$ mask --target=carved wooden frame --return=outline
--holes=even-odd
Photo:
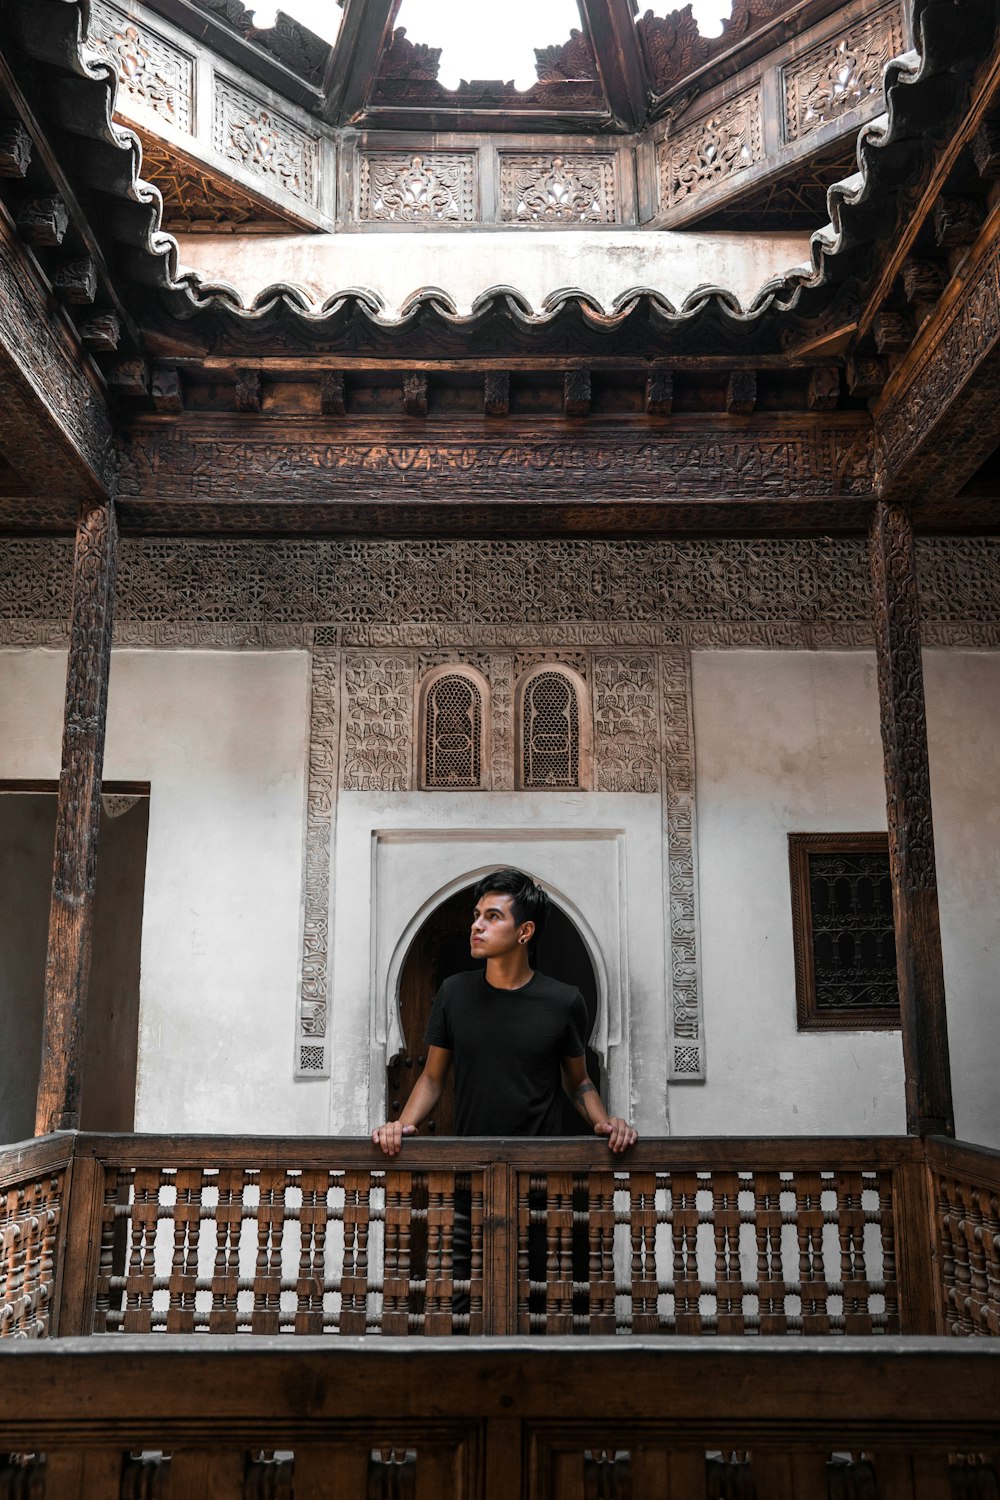
[[[432,668],[421,676],[416,686],[417,709],[415,733],[416,737],[417,786],[420,791],[439,792],[480,790],[484,791],[493,790],[494,780],[492,758],[492,706],[490,685],[485,675],[474,667],[459,660]],[[429,785],[427,778],[426,753],[427,703],[430,690],[444,677],[465,677],[476,689],[480,698],[480,781],[475,787],[467,785],[450,787],[440,784]]]
[[[521,674],[516,683],[514,695],[515,789],[523,791],[571,792],[591,789],[593,742],[593,710],[587,684],[574,668],[559,660],[542,660],[536,662]],[[575,787],[552,787],[540,788],[526,786],[524,774],[524,737],[523,724],[524,696],[529,686],[538,676],[552,672],[565,676],[576,695],[579,732],[578,757],[578,781]]]
[[[789,833],[788,838],[796,992],[797,1030],[804,1031],[900,1030],[900,1012],[861,1007],[842,1013],[817,1011],[813,951],[813,932],[809,874],[809,854],[814,853],[884,853],[888,859],[888,834],[883,832],[826,833]]]

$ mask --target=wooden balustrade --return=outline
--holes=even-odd
[[[388,1335],[884,1335],[951,1331],[975,1335],[1000,1333],[1000,1155],[940,1140],[866,1139],[650,1140],[615,1158],[600,1141],[413,1140],[390,1162],[366,1141],[86,1135],[64,1134],[0,1152],[0,1204],[4,1204],[0,1328],[6,1336],[107,1334]]]
[[[950,1334],[1000,1336],[1000,1152],[974,1148],[937,1138],[928,1142],[927,1157],[934,1228],[942,1331]]]
[[[1000,1359],[980,1340],[845,1339],[834,1349],[822,1340],[649,1338],[429,1340],[419,1354],[398,1341],[312,1337],[274,1342],[229,1335],[158,1340],[127,1336],[18,1343],[7,1350],[0,1434],[0,1496],[53,1500],[203,1500],[334,1497],[338,1500],[625,1500],[863,1500],[971,1500],[996,1494],[1000,1435]]]
[[[73,1136],[53,1136],[0,1151],[0,1338],[44,1338],[50,1333],[56,1303],[58,1252],[64,1240],[67,1176],[73,1150]]]

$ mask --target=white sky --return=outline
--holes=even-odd
[[[440,82],[447,88],[455,88],[462,79],[514,81],[520,89],[530,88],[536,80],[534,48],[561,43],[581,24],[577,0],[504,0],[501,7],[489,7],[474,0],[403,0],[396,25],[404,26],[411,41],[442,47]],[[335,0],[261,0],[254,13],[257,26],[271,25],[278,7],[330,42],[335,40],[344,13]],[[722,19],[731,13],[732,0],[692,0],[694,13],[703,36],[719,35]],[[655,0],[651,7],[657,15],[665,15],[674,7],[670,0]]]

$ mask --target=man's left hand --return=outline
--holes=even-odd
[[[607,1135],[610,1150],[614,1152],[622,1152],[637,1142],[637,1132],[627,1121],[619,1117],[610,1117],[594,1127],[595,1133]]]

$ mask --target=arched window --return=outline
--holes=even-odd
[[[484,747],[484,692],[472,673],[446,668],[430,675],[424,683],[421,738],[422,784],[429,789],[480,788],[483,784]]]
[[[575,675],[559,667],[542,667],[533,670],[522,682],[519,698],[518,727],[520,744],[519,763],[521,787],[543,789],[578,788],[586,785],[588,737],[585,732],[585,716],[581,709],[582,687]]]

